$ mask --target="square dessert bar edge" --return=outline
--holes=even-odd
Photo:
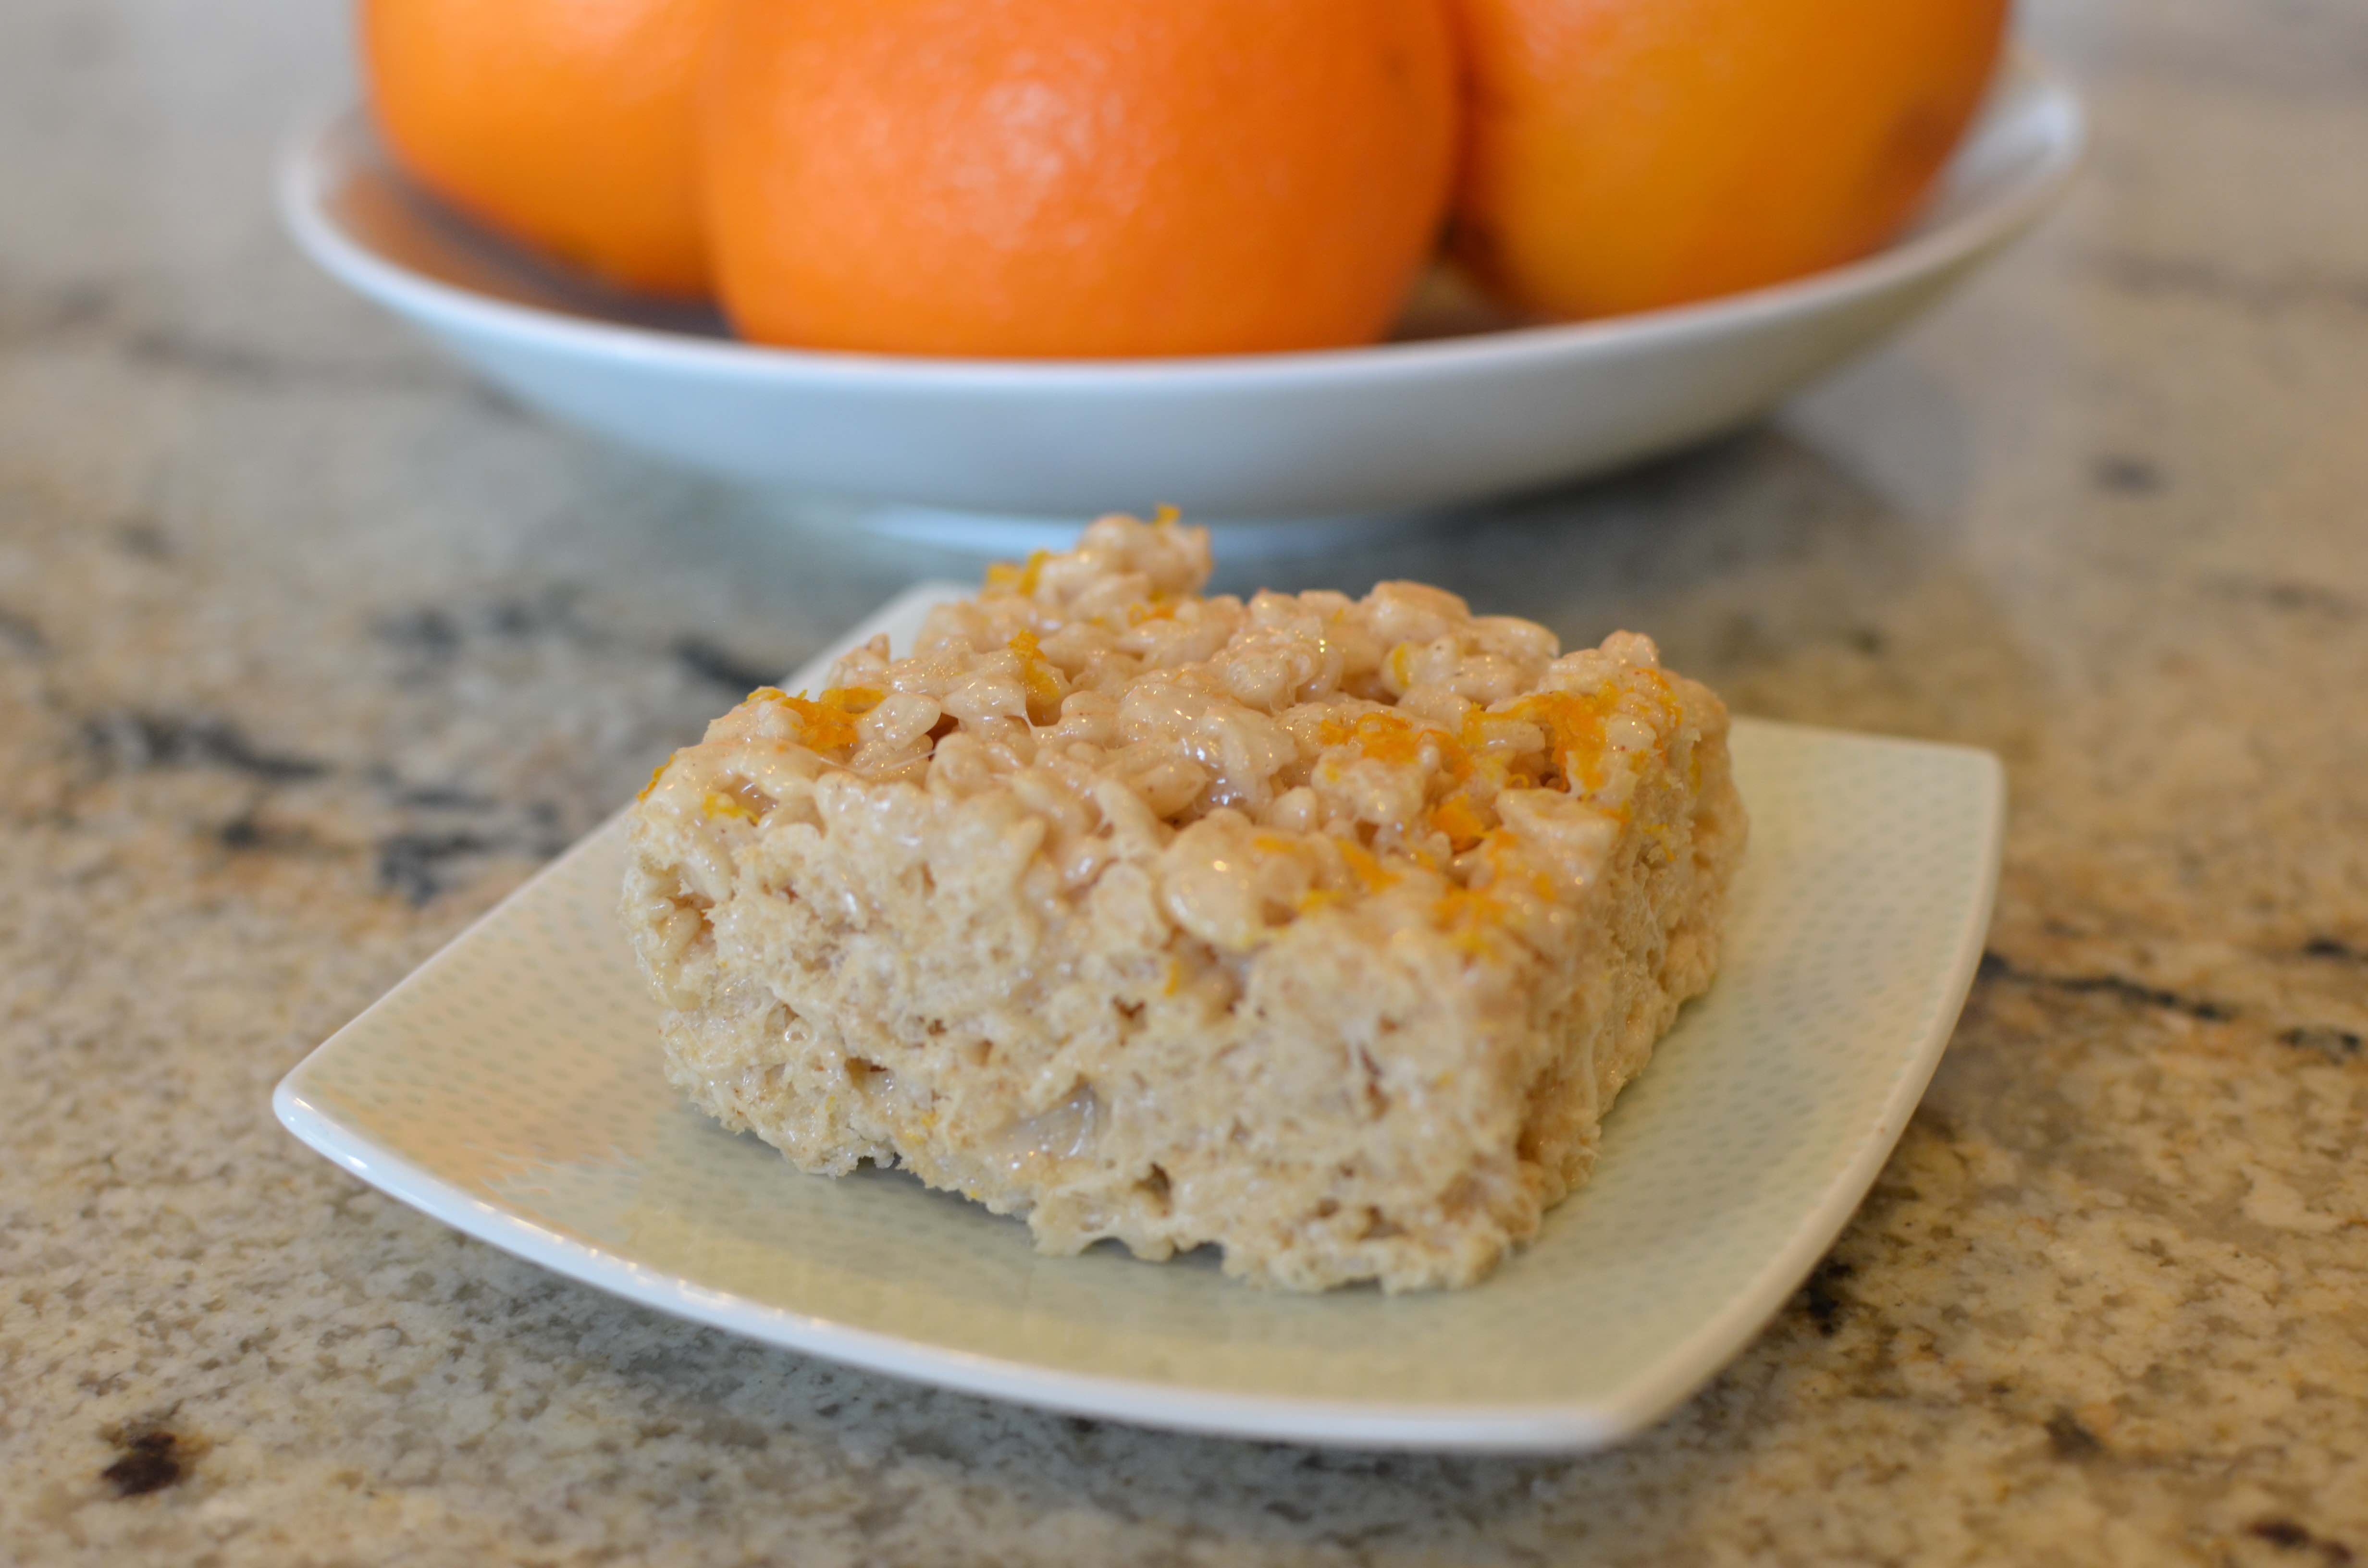
[[[1717,965],[1725,898],[1748,831],[1728,767],[1725,710],[1704,687],[1664,671],[1649,640],[1624,633],[1564,654],[1550,632],[1416,584],[1383,584],[1360,600],[1332,593],[1204,597],[1209,538],[1172,521],[1104,517],[1071,551],[992,570],[977,598],[939,606],[902,658],[879,640],[843,657],[819,694],[760,689],[661,768],[632,813],[623,915],[663,1012],[669,1079],[727,1128],[753,1131],[812,1174],[892,1164],[1027,1221],[1040,1248],[1068,1253],[1112,1237],[1147,1259],[1214,1244],[1231,1275],[1294,1290],[1372,1280],[1392,1290],[1475,1282],[1591,1171],[1604,1112]]]

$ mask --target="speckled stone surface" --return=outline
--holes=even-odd
[[[633,1310],[470,1243],[343,1176],[275,1127],[267,1094],[290,1063],[633,788],[663,750],[909,578],[975,564],[833,531],[826,518],[649,468],[525,418],[305,268],[268,215],[265,161],[291,115],[346,91],[337,8],[252,0],[13,0],[0,10],[0,1559],[80,1563],[1920,1562],[2345,1564],[2368,1555],[2368,14],[2353,0],[2034,4],[2025,22],[2090,95],[2099,146],[2085,184],[2049,229],[1937,318],[1755,432],[1611,484],[1509,506],[1446,539],[1400,528],[1238,568],[1287,586],[1426,575],[1581,638],[1634,624],[1750,712],[1987,744],[2008,758],[2016,801],[1991,958],[1930,1094],[1866,1206],[1792,1307],[1698,1398],[1632,1447],[1585,1460],[1384,1459],[1178,1438],[1032,1414],[845,1371]]]

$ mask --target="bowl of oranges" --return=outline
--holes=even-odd
[[[1449,506],[1606,471],[1741,424],[1915,315],[2034,222],[2070,177],[2084,139],[2078,103],[2062,82],[2006,47],[2007,0],[360,0],[366,103],[292,138],[279,171],[281,209],[301,245],[337,278],[410,320],[524,403],[692,468],[804,493],[983,514],[1066,517],[1163,502],[1211,517],[1287,517]]]

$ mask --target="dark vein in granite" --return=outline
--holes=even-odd
[[[2204,1022],[2228,1021],[2237,1016],[2235,1006],[2214,999],[2192,997],[2113,974],[2062,976],[2025,970],[1994,950],[1985,950],[1977,976],[1984,980],[2005,980],[2076,994],[2102,994],[2130,1002],[2172,1011]]]
[[[1843,1318],[1857,1303],[1841,1287],[1856,1272],[1854,1265],[1830,1257],[1819,1264],[1804,1283],[1796,1300],[1820,1336],[1833,1339],[1839,1333]]]
[[[503,802],[494,798],[454,786],[405,784],[391,773],[382,769],[373,775],[373,780],[385,790],[390,801],[398,805],[419,809],[458,811],[484,811],[499,809]]]
[[[646,647],[667,657],[689,676],[736,695],[780,681],[791,661],[729,648],[702,634],[689,632],[645,643],[638,636],[622,636],[593,621],[581,608],[586,590],[579,585],[556,583],[532,595],[514,596],[467,608],[436,605],[386,612],[372,622],[372,633],[381,642],[425,666],[442,666],[461,657],[472,642],[482,639],[513,642],[546,637],[586,651]]]
[[[2314,1552],[2331,1568],[2341,1568],[2355,1562],[2355,1555],[2348,1545],[2331,1539],[2319,1536],[2293,1519],[2273,1517],[2255,1521],[2247,1527],[2247,1534],[2290,1552]]]
[[[2359,1059],[2363,1048],[2363,1037],[2358,1032],[2331,1026],[2297,1026],[2282,1031],[2278,1037],[2280,1042],[2295,1048],[2313,1051],[2339,1062]]]
[[[576,610],[586,590],[580,584],[550,584],[532,595],[507,597],[492,601],[484,613],[484,625],[498,638],[520,639],[549,635],[586,647],[606,647],[616,640],[581,619]]]
[[[178,552],[170,537],[154,521],[133,517],[120,523],[113,532],[114,543],[126,553],[143,560],[161,562],[174,559]]]
[[[2094,1458],[2105,1452],[2103,1441],[2068,1409],[2059,1407],[2044,1425],[2052,1450],[2058,1459],[2077,1461]]]
[[[525,805],[523,824],[464,826],[436,830],[409,830],[387,835],[376,845],[376,875],[380,887],[402,896],[416,906],[425,905],[462,881],[461,871],[470,862],[483,857],[513,855],[539,863],[554,858],[568,846],[558,808],[547,801],[532,801]]]
[[[1976,979],[2016,983],[2072,994],[2104,994],[2136,1005],[2159,1008],[2205,1022],[2226,1022],[2237,1018],[2240,1010],[2232,1004],[2149,986],[2119,975],[2050,975],[2024,969],[1993,950],[1985,951]],[[2315,1051],[2338,1063],[2360,1059],[2368,1040],[2357,1031],[2337,1026],[2314,1024],[2288,1027],[2275,1036],[2282,1044]],[[2368,963],[2368,956],[2328,938],[2313,938],[2301,951],[2311,957]]]
[[[2126,494],[2151,494],[2165,488],[2166,479],[2161,468],[2150,459],[2123,453],[2099,454],[2092,461],[2090,472],[2093,482],[2101,489]]]
[[[99,1478],[109,1484],[118,1499],[128,1499],[146,1495],[176,1484],[188,1478],[206,1445],[170,1426],[175,1412],[170,1410],[102,1430],[102,1437],[119,1456],[99,1472]]]
[[[429,903],[450,884],[447,872],[450,862],[498,851],[503,846],[502,840],[493,835],[463,831],[438,833],[400,833],[380,842],[377,853],[377,877],[382,888],[400,893],[416,906]]]
[[[616,649],[624,640],[586,618],[579,607],[586,590],[580,585],[556,582],[530,594],[507,596],[461,609],[440,605],[384,612],[371,623],[371,633],[386,646],[431,665],[441,665],[458,657],[472,642],[484,638],[509,643],[548,637],[564,645],[586,651]]]
[[[28,657],[43,654],[49,650],[48,640],[35,622],[23,613],[0,605],[0,651],[11,651]]]
[[[118,312],[117,292],[103,284],[85,282],[15,300],[0,299],[0,341],[34,342],[80,332],[102,325]]]
[[[214,829],[214,838],[222,847],[233,852],[305,856],[332,856],[347,852],[335,845],[325,842],[308,829],[268,823],[262,818],[260,801]]]
[[[2264,579],[2236,575],[2224,575],[2212,579],[2206,585],[2210,592],[2227,599],[2256,602],[2283,612],[2313,613],[2337,620],[2351,620],[2368,613],[2368,605],[2351,596],[2321,585],[2278,579]]]
[[[2255,313],[2269,313],[2302,307],[2331,305],[2368,312],[2368,278],[2303,273],[2255,278],[2195,258],[2152,256],[2115,249],[2094,254],[2089,261],[2107,283],[2127,293],[2199,298]]]
[[[154,767],[208,766],[225,768],[273,784],[321,778],[333,770],[328,763],[315,758],[262,749],[232,721],[211,715],[171,715],[125,709],[92,716],[84,722],[84,740],[94,759],[107,771],[135,771]]]
[[[456,375],[424,363],[291,358],[187,332],[179,327],[141,323],[143,312],[120,288],[99,283],[84,283],[0,303],[0,341],[28,345],[88,339],[142,368],[186,375],[220,386],[261,392],[328,386],[347,390],[452,394],[465,385]]]
[[[383,835],[370,846],[379,887],[422,906],[460,883],[470,861],[507,854],[541,863],[562,852],[567,842],[561,808],[548,801],[508,802],[448,784],[410,784],[385,765],[349,768],[315,757],[268,749],[228,718],[208,714],[165,714],[126,708],[90,716],[82,721],[82,735],[90,759],[100,776],[182,768],[220,770],[247,778],[258,786],[255,799],[230,819],[199,829],[230,853],[331,858],[353,854],[355,847],[324,839],[308,827],[271,822],[265,812],[275,790],[286,785],[357,778],[375,788],[390,804],[407,811],[461,815],[460,823],[409,826]]]
[[[208,381],[254,390],[277,390],[298,384],[314,385],[326,383],[353,388],[383,387],[417,390],[431,386],[441,392],[445,384],[381,367],[301,363],[230,342],[214,342],[177,331],[151,328],[136,331],[120,340],[123,355],[144,368],[176,371]]]
[[[550,801],[509,801],[445,780],[408,780],[388,763],[340,763],[269,746],[225,715],[125,706],[80,717],[79,731],[89,767],[98,778],[174,769],[211,769],[236,775],[257,786],[253,797],[226,820],[214,816],[192,828],[232,855],[337,858],[365,856],[378,888],[422,906],[469,881],[488,858],[508,857],[544,862],[564,850],[569,838],[560,807]],[[424,674],[461,663],[479,645],[541,642],[578,653],[662,654],[690,677],[741,692],[777,679],[780,666],[689,633],[665,639],[610,629],[584,608],[587,590],[580,585],[558,583],[461,607],[437,605],[388,612],[370,625],[373,635]],[[281,787],[318,781],[364,782],[411,819],[359,845],[327,838],[302,824],[275,819],[270,801]],[[39,629],[16,616],[0,625],[0,649],[41,639]]]
[[[381,641],[404,652],[438,661],[456,653],[463,642],[461,629],[451,615],[442,609],[428,608],[391,613],[375,621],[371,631]]]

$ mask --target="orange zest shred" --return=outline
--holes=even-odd
[[[1442,801],[1430,812],[1431,824],[1448,837],[1452,848],[1459,853],[1478,844],[1489,830],[1489,824],[1467,796],[1456,794]]]
[[[637,795],[636,800],[645,800],[657,787],[664,775],[678,753],[674,753],[654,768],[649,779]]]
[[[1023,567],[1006,562],[993,562],[986,568],[985,585],[988,588],[1010,591],[1023,597],[1032,596],[1038,586],[1043,566],[1050,558],[1051,551],[1040,549],[1030,553]]]
[[[1474,956],[1484,949],[1507,912],[1504,903],[1486,890],[1452,889],[1436,900],[1431,912],[1433,925],[1449,935],[1456,946]]]
[[[1353,722],[1326,718],[1319,727],[1318,739],[1323,745],[1354,744],[1367,758],[1391,764],[1412,764],[1418,760],[1426,740],[1438,749],[1442,768],[1458,778],[1469,772],[1469,761],[1461,744],[1453,736],[1393,711],[1371,711],[1360,714]]]
[[[837,751],[851,748],[857,741],[858,733],[852,717],[844,711],[798,696],[784,699],[784,702],[801,720],[803,743],[815,751]]]
[[[1426,746],[1434,748],[1439,771],[1452,789],[1480,775],[1499,789],[1556,785],[1573,793],[1600,791],[1608,783],[1606,722],[1618,712],[1628,689],[1614,680],[1590,692],[1543,692],[1523,698],[1499,711],[1474,709],[1467,713],[1457,735],[1388,709],[1364,712],[1352,719],[1327,718],[1318,726],[1317,740],[1325,747],[1352,746],[1365,758],[1391,765],[1419,765]],[[1493,812],[1465,793],[1452,793],[1428,812],[1429,824],[1446,835],[1457,854],[1470,848],[1492,831]],[[1543,767],[1532,757],[1509,758],[1491,747],[1517,739],[1505,732],[1514,724],[1544,730],[1548,755]],[[1639,677],[1651,684],[1647,700],[1657,699],[1673,731],[1678,699],[1674,687],[1660,671],[1640,671]],[[1393,675],[1404,676],[1400,656],[1412,645],[1401,644],[1391,654]],[[1328,758],[1319,768],[1319,778],[1337,781],[1338,767]],[[1691,778],[1699,788],[1698,759]],[[1626,821],[1623,808],[1612,814]]]
[[[1499,789],[1534,787],[1539,781],[1539,765],[1532,756],[1522,755],[1508,756],[1497,744],[1519,738],[1508,733],[1515,728],[1535,728],[1530,721],[1510,712],[1494,712],[1475,708],[1465,715],[1459,739],[1470,762],[1465,769],[1456,775],[1459,779],[1475,772],[1486,777]]]
[[[1393,647],[1385,661],[1387,672],[1394,683],[1402,690],[1413,685],[1410,665],[1413,644],[1402,642]]]
[[[825,689],[816,700],[823,705],[851,716],[859,716],[869,713],[883,701],[886,694],[876,688],[865,687],[848,687]]]
[[[1557,897],[1556,885],[1549,872],[1528,862],[1520,852],[1520,839],[1511,830],[1500,826],[1490,830],[1483,839],[1483,855],[1490,873],[1490,885],[1509,884],[1515,877],[1527,869],[1530,888],[1542,900],[1552,902]]]
[[[1606,781],[1603,755],[1606,749],[1605,721],[1617,710],[1622,693],[1616,684],[1607,683],[1591,693],[1543,692],[1523,699],[1510,710],[1512,715],[1540,725],[1547,733],[1550,756],[1565,782],[1591,791],[1602,789]]]
[[[1007,647],[1019,657],[1021,664],[1021,680],[1031,722],[1047,722],[1057,717],[1063,698],[1059,676],[1042,653],[1039,639],[1031,631],[1022,630],[1008,641]]]
[[[1296,912],[1303,916],[1341,902],[1343,895],[1335,890],[1314,888],[1302,892],[1295,901]]]
[[[752,691],[747,701],[770,701],[789,709],[800,721],[801,743],[818,753],[851,749],[859,737],[851,712],[833,701],[834,693],[825,692],[824,701],[810,700],[803,692],[792,697],[776,687],[767,687]],[[845,688],[848,693],[871,688]]]
[[[725,791],[711,790],[705,793],[702,802],[703,813],[709,816],[728,816],[754,822],[757,819],[757,813],[744,801],[736,795]]]
[[[1399,880],[1397,874],[1387,869],[1369,849],[1352,840],[1339,840],[1339,849],[1345,863],[1369,892],[1378,892],[1393,885]]]
[[[1163,528],[1172,528],[1180,521],[1182,515],[1180,507],[1171,504],[1162,504],[1156,506],[1152,521],[1154,526]]]

